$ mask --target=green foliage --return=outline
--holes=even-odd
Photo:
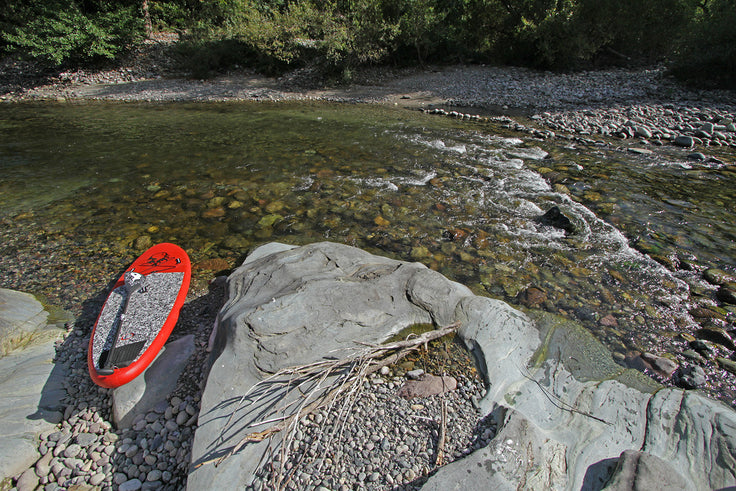
[[[183,35],[177,49],[183,64],[199,78],[236,66],[251,66],[271,75],[303,65],[318,66],[326,75],[347,78],[357,66],[382,63],[500,62],[550,69],[582,68],[600,65],[662,62],[675,55],[674,73],[681,75],[708,74],[708,79],[733,84],[736,49],[736,0],[295,0],[106,0],[29,0],[27,4],[11,0],[0,0],[0,47],[55,64],[86,62],[116,57],[142,38],[144,3],[156,30],[177,30]]]
[[[6,26],[1,35],[8,51],[20,53],[56,66],[66,62],[74,63],[96,61],[102,59],[112,59],[127,49],[141,38],[143,25],[135,8],[129,6],[116,9],[102,9],[85,13],[73,1],[46,5],[32,5],[26,11],[17,12],[16,25]],[[28,22],[18,22],[22,19]]]
[[[649,0],[645,2],[638,0],[569,0],[549,1],[539,0],[529,5],[530,9],[521,12],[518,32],[509,42],[521,62],[545,68],[575,68],[601,59],[630,62],[638,61],[649,62],[660,60],[666,57],[694,14],[695,6],[691,0]],[[514,61],[507,56],[507,61]]]
[[[683,80],[702,86],[736,89],[736,0],[717,0],[712,2],[705,12],[700,16],[694,18],[676,54],[672,68],[673,74]]]
[[[333,15],[338,22],[340,33],[339,37],[329,35],[325,37],[322,47],[331,66],[338,66],[342,64],[349,67],[361,64],[380,62],[386,60],[396,47],[396,38],[399,32],[398,20],[392,11],[395,2],[376,0],[354,0],[346,2],[337,2],[331,6]],[[334,28],[327,31],[328,35]]]
[[[249,47],[239,41],[231,39],[189,39],[179,42],[176,46],[175,53],[182,67],[188,70],[192,77],[202,79],[208,78],[214,73],[249,61],[254,63],[258,56]],[[269,71],[264,67],[263,72]]]
[[[384,20],[381,2],[376,0],[359,0],[351,2],[347,10],[342,10],[338,2],[311,2],[259,2],[248,0],[208,0],[203,3],[184,50],[198,50],[215,47],[213,57],[184,55],[192,64],[205,62],[203,67],[190,66],[191,70],[199,75],[224,69],[235,64],[253,64],[266,73],[274,73],[309,62],[316,63],[329,73],[346,72],[354,66],[383,60],[392,49],[398,26]]]
[[[149,10],[154,29],[159,30],[180,30],[184,29],[188,26],[191,16],[191,12],[184,3],[177,1],[159,1],[159,2],[149,2]]]
[[[309,5],[299,6],[292,11],[285,9],[281,2],[258,2],[246,0],[206,0],[201,3],[188,36],[180,43],[179,52],[186,68],[190,70],[194,76],[202,78],[233,66],[250,64],[267,73],[275,74],[301,58],[309,44],[305,42],[312,22],[319,19]]]
[[[442,32],[446,13],[437,7],[436,2],[432,0],[404,0],[398,27],[400,35],[396,37],[402,45],[407,47],[411,46],[415,50],[417,60],[422,63],[432,54],[438,50],[442,40],[446,37]]]

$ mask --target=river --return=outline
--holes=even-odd
[[[0,108],[0,170],[0,219],[3,223],[0,286],[36,293],[74,313],[96,298],[142,249],[156,242],[172,241],[187,249],[196,268],[210,276],[237,266],[251,249],[269,241],[303,244],[323,240],[342,242],[399,259],[419,261],[481,294],[502,299],[522,309],[542,309],[576,319],[609,347],[618,363],[641,367],[640,353],[650,353],[684,364],[703,365],[708,379],[703,389],[727,402],[734,403],[734,375],[720,368],[714,358],[732,359],[734,353],[718,335],[733,336],[736,308],[715,300],[717,287],[703,279],[703,271],[716,268],[733,275],[736,268],[736,172],[726,163],[689,161],[683,151],[663,146],[652,153],[634,153],[618,139],[585,142],[563,139],[535,140],[492,121],[461,121],[398,108],[353,105],[292,103],[62,104],[8,104]],[[572,222],[568,232],[538,219],[555,206]],[[733,150],[714,150],[721,162],[734,163]],[[694,353],[692,347],[697,340],[708,342],[709,353]]]

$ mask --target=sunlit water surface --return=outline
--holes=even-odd
[[[301,244],[324,240],[341,242],[400,259],[419,261],[482,294],[577,319],[612,350],[619,362],[641,350],[678,355],[687,345],[679,336],[699,328],[690,313],[698,298],[712,296],[714,288],[703,282],[697,269],[713,266],[732,271],[736,266],[735,223],[736,174],[724,165],[696,165],[672,149],[656,156],[638,156],[614,147],[535,141],[490,123],[458,121],[405,110],[367,106],[245,103],[146,105],[127,104],[7,105],[0,108],[0,216],[13,243],[4,245],[3,254],[25,259],[3,267],[1,285],[59,298],[71,310],[86,300],[84,291],[96,291],[149,244],[171,240],[188,250],[195,264],[214,259],[234,268],[253,247],[271,241]],[[571,219],[576,231],[570,235],[537,219],[555,205]],[[722,395],[731,389],[727,378],[717,382]]]

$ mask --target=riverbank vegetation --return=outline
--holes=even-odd
[[[82,65],[117,59],[142,41],[154,31],[177,31],[181,36],[172,53],[193,76],[203,77],[237,66],[250,66],[270,75],[305,66],[316,68],[323,75],[348,81],[354,68],[370,64],[411,65],[454,63],[487,63],[520,65],[556,70],[666,63],[678,77],[705,86],[736,87],[736,0],[472,0],[33,0],[21,4],[12,0],[0,0],[0,48],[7,54],[26,56],[51,66]]]

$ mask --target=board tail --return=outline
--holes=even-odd
[[[146,343],[146,340],[140,341],[121,346],[116,346],[108,352],[105,361],[100,363],[104,368],[99,369],[98,372],[101,375],[109,375],[113,373],[115,368],[122,368],[127,366],[137,359],[139,354]]]

